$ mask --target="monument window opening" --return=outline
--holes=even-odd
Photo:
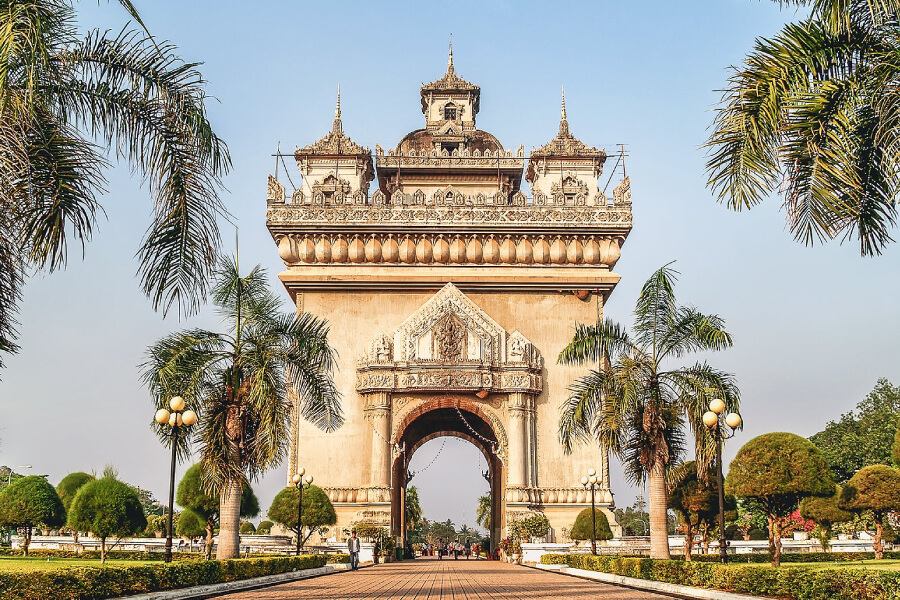
[[[445,120],[456,120],[457,116],[457,111],[456,107],[444,107],[444,116]]]

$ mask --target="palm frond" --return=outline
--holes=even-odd
[[[704,315],[692,307],[679,307],[674,313],[674,318],[661,333],[658,345],[658,354],[660,360],[668,356],[680,357],[690,352],[723,350],[732,346],[733,342],[732,336],[724,328],[724,320],[716,315]]]
[[[598,362],[631,351],[633,347],[627,333],[623,327],[607,317],[599,325],[588,325],[576,324],[574,338],[560,353],[558,357],[558,364],[582,364],[586,362]]]
[[[633,337],[636,345],[652,352],[653,357],[658,360],[658,349],[657,345],[669,323],[674,320],[677,310],[674,288],[678,273],[670,267],[672,263],[668,263],[653,273],[642,288],[637,301],[634,313]]]

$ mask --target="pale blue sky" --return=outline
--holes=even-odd
[[[286,151],[316,140],[330,129],[336,86],[341,83],[344,131],[362,145],[391,147],[407,132],[422,126],[418,86],[444,73],[448,36],[452,31],[457,74],[483,87],[479,127],[495,134],[507,148],[539,146],[556,135],[560,86],[564,83],[572,133],[592,145],[628,144],[635,224],[616,269],[623,278],[605,313],[627,323],[640,285],[656,267],[677,258],[680,299],[724,317],[736,340],[736,348],[711,359],[736,374],[742,390],[746,431],[727,449],[727,457],[753,435],[782,429],[808,436],[856,404],[882,375],[900,383],[900,326],[895,316],[900,248],[895,245],[878,259],[861,259],[854,244],[806,248],[790,240],[778,198],[749,213],[735,214],[715,203],[705,185],[702,145],[729,65],[739,62],[757,35],[770,35],[794,15],[767,1],[733,0],[634,2],[584,2],[327,3],[136,0],[146,23],[156,36],[176,42],[184,59],[204,62],[214,126],[230,145],[235,165],[224,200],[240,225],[242,265],[264,264],[275,286],[282,264],[264,224],[265,186],[277,141]],[[10,358],[0,386],[0,464],[31,464],[54,483],[70,471],[97,469],[114,462],[123,479],[167,496],[168,455],[147,426],[154,412],[136,370],[146,346],[176,327],[218,325],[208,313],[181,323],[154,313],[139,290],[134,255],[151,213],[146,191],[121,167],[110,173],[110,193],[102,200],[108,215],[82,257],[73,251],[67,271],[33,278],[27,285],[21,313],[21,354]],[[417,477],[427,517],[472,523],[476,496],[485,489],[474,448],[451,439],[433,465]],[[117,4],[77,3],[85,24],[118,30],[126,20]],[[285,465],[256,485],[264,509],[285,482]],[[621,506],[634,496],[614,465],[614,491]],[[440,444],[432,441],[413,457],[413,470],[429,463]],[[225,240],[234,238],[229,225],[222,224]]]

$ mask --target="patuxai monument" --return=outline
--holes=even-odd
[[[571,384],[587,367],[558,366],[556,356],[571,339],[576,323],[595,323],[620,277],[613,270],[632,225],[629,179],[625,178],[607,198],[599,181],[608,155],[571,134],[563,100],[558,132],[547,143],[526,155],[524,148],[506,149],[495,136],[476,127],[482,89],[455,74],[452,50],[445,75],[419,89],[424,126],[403,136],[395,146],[371,150],[353,141],[342,127],[339,95],[331,130],[323,138],[294,152],[302,183],[290,194],[275,177],[268,178],[267,223],[286,268],[279,276],[298,309],[329,319],[331,341],[339,355],[337,378],[347,423],[334,433],[324,433],[295,415],[288,478],[302,464],[333,501],[339,521],[329,534],[340,539],[352,523],[366,521],[389,525],[397,536],[402,534],[403,497],[411,457],[424,442],[444,435],[471,441],[485,456],[493,502],[491,539],[496,543],[511,520],[537,511],[551,521],[551,541],[565,541],[577,514],[592,501],[579,480],[589,468],[596,468],[604,486],[597,499],[614,524],[607,455],[594,444],[583,444],[567,457],[558,439],[559,411]]]

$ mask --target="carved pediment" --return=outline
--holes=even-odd
[[[400,325],[394,336],[394,345],[396,349],[396,360],[405,362],[428,361],[447,361],[451,362],[470,361],[499,363],[505,360],[506,332],[501,326],[457,288],[449,283]]]

